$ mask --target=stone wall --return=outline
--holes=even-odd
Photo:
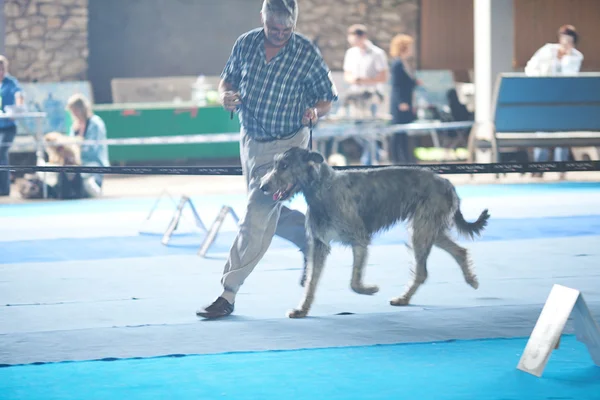
[[[37,80],[41,82],[89,79],[94,80],[92,76],[88,76],[88,0],[3,0],[5,17],[5,52],[11,63],[11,72],[23,82]],[[346,31],[348,26],[355,23],[362,23],[368,26],[372,40],[387,52],[390,40],[396,33],[406,33],[418,40],[419,0],[298,0],[300,11],[298,30],[317,42],[331,70],[341,70],[344,54],[347,48]],[[147,71],[146,76],[164,76],[183,75],[182,71]],[[177,2],[171,8],[182,13],[188,12],[190,5],[186,1],[176,8]],[[95,8],[110,10],[109,4],[114,2],[95,1]],[[138,20],[140,37],[148,36],[147,27]],[[188,54],[180,55],[183,64],[190,63]],[[133,4],[120,2],[123,11]],[[105,59],[103,68],[110,68],[111,61]],[[214,31],[217,38],[228,35]],[[174,40],[170,35],[160,40]],[[229,7],[235,8],[236,2],[231,1]],[[218,0],[225,6],[228,0]],[[254,25],[258,25],[258,14]],[[260,0],[252,0],[257,2],[259,7]],[[183,19],[174,17],[170,20]],[[223,29],[230,30],[226,25]]]
[[[387,52],[389,52],[389,44],[392,37],[399,33],[409,34],[418,42],[419,0],[337,0],[333,1],[311,0],[298,0],[299,8],[298,31],[304,34],[311,39],[316,40],[327,63],[332,70],[342,70],[344,54],[348,46],[346,35],[347,28],[352,24],[361,23],[367,26],[372,41]],[[419,49],[416,42],[415,51]],[[416,53],[414,59],[418,59]]]
[[[80,80],[85,80],[87,72],[88,44],[87,26],[88,12],[88,0],[4,0],[5,28],[5,51],[10,63],[10,72],[20,80],[26,82],[36,80],[40,82],[50,82]]]

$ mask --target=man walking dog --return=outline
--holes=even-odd
[[[309,140],[308,123],[315,124],[321,116],[330,111],[332,101],[338,100],[336,90],[330,78],[330,72],[319,51],[307,38],[295,32],[298,13],[297,0],[264,0],[261,12],[262,27],[242,34],[236,41],[221,76],[219,88],[224,108],[231,111],[238,110],[241,125],[240,154],[243,173],[248,189],[248,202],[245,215],[240,222],[238,234],[231,248],[221,281],[223,292],[211,305],[197,311],[197,316],[212,319],[226,316],[233,313],[236,293],[266,252],[275,234],[292,242],[305,254],[306,248],[305,218],[303,214],[283,206],[260,190],[260,180],[271,166],[275,155],[293,147],[307,147]]]

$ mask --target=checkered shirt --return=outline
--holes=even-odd
[[[330,72],[317,47],[301,34],[293,33],[288,44],[267,64],[264,43],[264,32],[262,28],[257,28],[242,35],[236,40],[230,56],[220,77],[229,83],[240,93],[242,104],[238,110],[241,125],[250,137],[260,140],[272,140],[290,136],[302,128],[301,120],[306,109],[315,106],[318,101],[337,101],[337,91],[330,77]]]

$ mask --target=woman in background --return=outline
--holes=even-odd
[[[579,73],[584,57],[583,55],[576,47],[579,37],[574,26],[570,25],[562,25],[558,31],[558,43],[548,43],[537,50],[528,62],[524,70],[525,73],[530,76],[543,76],[574,75]],[[534,150],[534,161],[539,162],[545,162],[549,160],[549,149],[536,147]],[[569,155],[569,149],[565,147],[556,147],[554,150],[554,161],[568,161]],[[538,177],[542,174],[536,174]]]
[[[66,107],[70,114],[73,121],[69,135],[86,142],[103,141],[107,139],[106,127],[104,121],[98,116],[93,114],[90,103],[83,95],[75,94],[68,101]],[[80,155],[82,166],[92,166],[109,167],[108,148],[107,144],[82,143]],[[99,197],[102,193],[103,174],[97,174],[81,173],[84,196],[89,197]]]
[[[413,109],[413,95],[418,82],[408,70],[408,64],[407,60],[413,55],[414,40],[410,35],[400,34],[394,37],[390,44],[390,55],[392,62],[390,67],[391,77],[390,112],[392,116],[392,124],[405,124],[413,122],[416,118]],[[390,157],[394,163],[411,163],[414,159],[409,142],[408,135],[404,132],[400,133],[396,133],[391,139],[390,148]]]

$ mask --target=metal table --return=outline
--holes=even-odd
[[[461,129],[470,129],[474,123],[473,121],[444,122],[438,121],[419,121],[407,124],[390,124],[386,119],[351,119],[334,118],[330,119],[324,119],[313,131],[313,139],[317,148],[322,154],[326,155],[326,144],[328,139],[334,139],[334,144],[332,150],[333,154],[338,153],[339,148],[339,144],[342,140],[350,138],[360,138],[366,140],[368,144],[368,150],[371,154],[371,160],[374,165],[379,164],[375,156],[377,149],[377,140],[382,140],[384,144],[387,143],[387,138],[397,133],[405,132],[408,136],[415,136],[430,135],[432,139],[434,147],[441,147],[438,133],[439,131]]]

